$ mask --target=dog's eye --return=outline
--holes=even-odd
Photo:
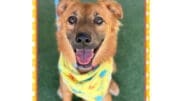
[[[68,22],[71,24],[73,24],[77,23],[77,17],[75,16],[71,16],[68,18]]]
[[[94,22],[95,24],[100,25],[104,22],[103,18],[101,17],[95,17]]]

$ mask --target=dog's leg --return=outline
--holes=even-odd
[[[61,77],[60,78],[60,86],[58,90],[58,94],[63,100],[64,101],[72,101],[72,94],[64,83]]]
[[[120,89],[117,83],[112,79],[110,84],[109,89],[110,94],[112,94],[114,96],[118,96],[120,92]],[[117,67],[114,61],[113,63],[113,73],[115,73],[117,68],[115,67]]]
[[[112,101],[112,96],[110,95],[118,96],[119,92],[120,92],[119,88],[117,84],[114,80],[111,80],[110,86],[109,87],[109,91],[105,96],[103,101]]]
[[[112,101],[112,97],[110,93],[107,93],[105,96],[103,101]]]
[[[110,94],[112,94],[114,96],[118,96],[120,92],[120,90],[118,84],[113,80],[112,79],[110,85],[109,90]]]

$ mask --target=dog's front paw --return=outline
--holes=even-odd
[[[114,96],[118,96],[120,92],[120,90],[118,84],[113,80],[112,79],[110,86],[109,92]]]
[[[61,98],[63,98],[62,93],[60,87],[59,88],[57,91],[57,95]]]

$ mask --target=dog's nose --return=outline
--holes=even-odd
[[[77,34],[76,39],[77,44],[78,43],[82,43],[86,44],[91,42],[91,36],[90,35],[86,33],[81,32]]]

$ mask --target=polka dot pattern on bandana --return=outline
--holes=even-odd
[[[99,76],[102,78],[106,75],[107,71],[108,70],[103,70],[100,74]]]

